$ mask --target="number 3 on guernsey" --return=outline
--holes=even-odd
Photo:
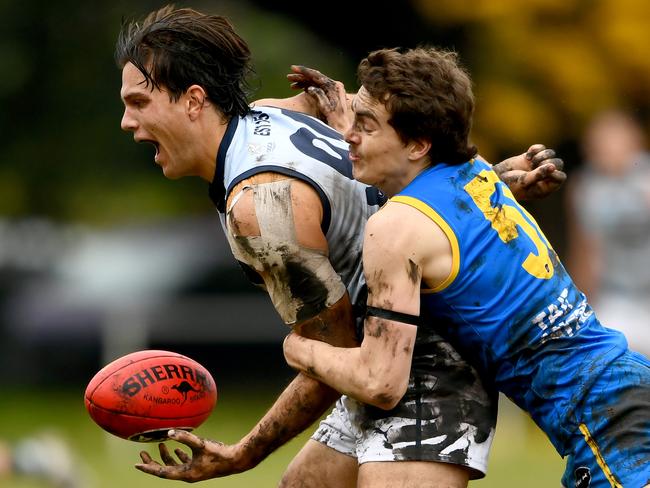
[[[554,275],[554,270],[549,253],[551,247],[544,235],[537,225],[533,217],[522,207],[518,204],[509,188],[499,180],[494,172],[483,170],[472,180],[463,187],[497,233],[502,242],[507,243],[519,237],[518,227],[525,233],[535,246],[537,253],[531,252],[521,265],[528,273],[537,278],[544,279],[549,279]],[[491,198],[496,190],[496,185],[500,185],[504,194],[512,200],[513,205],[503,204],[498,208],[492,207]]]

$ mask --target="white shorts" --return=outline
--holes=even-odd
[[[399,404],[389,411],[366,405],[346,396],[341,397],[332,411],[320,424],[311,438],[343,454],[357,458],[359,464],[378,461],[429,461],[451,463],[470,468],[470,479],[479,479],[486,475],[489,452],[495,431],[498,395],[486,393],[474,369],[461,359],[452,347],[435,334],[421,327],[418,334],[408,390]]]

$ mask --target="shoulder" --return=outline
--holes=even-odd
[[[426,227],[429,223],[434,223],[431,219],[427,217],[417,205],[418,200],[412,199],[415,204],[408,204],[400,200],[390,200],[377,212],[370,217],[367,226],[367,233],[371,232],[380,235],[390,235],[394,238],[407,238],[419,233],[422,229],[423,225]]]
[[[379,249],[381,253],[394,254],[401,254],[408,250],[414,250],[425,235],[428,228],[435,224],[414,207],[397,202],[389,201],[376,213],[369,218],[366,226],[364,240],[364,250]]]
[[[248,193],[250,199],[255,192],[245,192],[245,190],[254,189],[264,187],[267,194],[272,197],[265,202],[267,205],[272,206],[282,202],[290,198],[295,204],[306,203],[315,204],[320,206],[320,198],[316,190],[308,183],[302,179],[271,171],[264,171],[266,172],[257,173],[241,181],[234,186],[231,191],[228,198],[229,207],[235,208],[239,205],[242,198],[246,199],[242,192]]]
[[[321,227],[323,208],[320,197],[314,188],[304,181],[275,172],[266,172],[256,174],[242,181],[235,186],[228,199],[228,231],[234,235],[245,236],[261,235],[261,227],[285,228],[279,235],[295,235],[300,243],[308,247],[321,249],[326,247]]]
[[[445,259],[451,256],[452,248],[451,242],[454,237],[448,230],[443,229],[444,223],[433,219],[424,212],[414,206],[397,201],[389,201],[382,209],[370,218],[366,227],[364,242],[364,259],[368,256],[370,260],[374,258],[386,262],[392,260],[397,261],[407,259],[425,265],[433,260],[437,262],[441,257]],[[437,271],[432,276],[436,276]]]
[[[376,233],[388,233],[391,226],[393,230],[397,227],[401,231],[407,230],[411,225],[411,221],[416,217],[415,212],[418,211],[409,206],[392,201],[389,201],[382,206],[380,210],[371,216],[366,227],[367,231],[372,231]]]

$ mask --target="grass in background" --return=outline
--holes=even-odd
[[[177,482],[162,480],[137,471],[132,465],[139,461],[138,451],[145,449],[157,455],[157,444],[143,444],[126,441],[105,433],[91,421],[83,405],[83,387],[76,391],[3,391],[0,407],[0,437],[12,442],[24,437],[44,431],[54,431],[69,442],[80,462],[88,468],[90,483],[82,488],[160,488],[182,486]],[[469,484],[477,488],[503,488],[525,486],[529,488],[543,488],[559,486],[564,463],[538,428],[507,400],[502,397],[500,406],[499,423],[491,456],[488,477]],[[212,416],[197,430],[196,434],[226,442],[234,442],[244,435],[269,406],[278,392],[251,387],[250,391],[220,388],[218,403]],[[310,430],[277,451],[256,468],[248,472],[221,479],[202,482],[198,486],[233,488],[263,488],[276,486],[282,472],[291,459],[309,437]],[[51,486],[38,480],[0,479],[0,488],[47,488]]]

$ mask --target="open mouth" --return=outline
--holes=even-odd
[[[157,161],[158,155],[159,157],[160,147],[158,142],[154,140],[144,140],[144,139],[137,142],[142,143],[150,144],[154,146],[155,150],[154,160]]]

